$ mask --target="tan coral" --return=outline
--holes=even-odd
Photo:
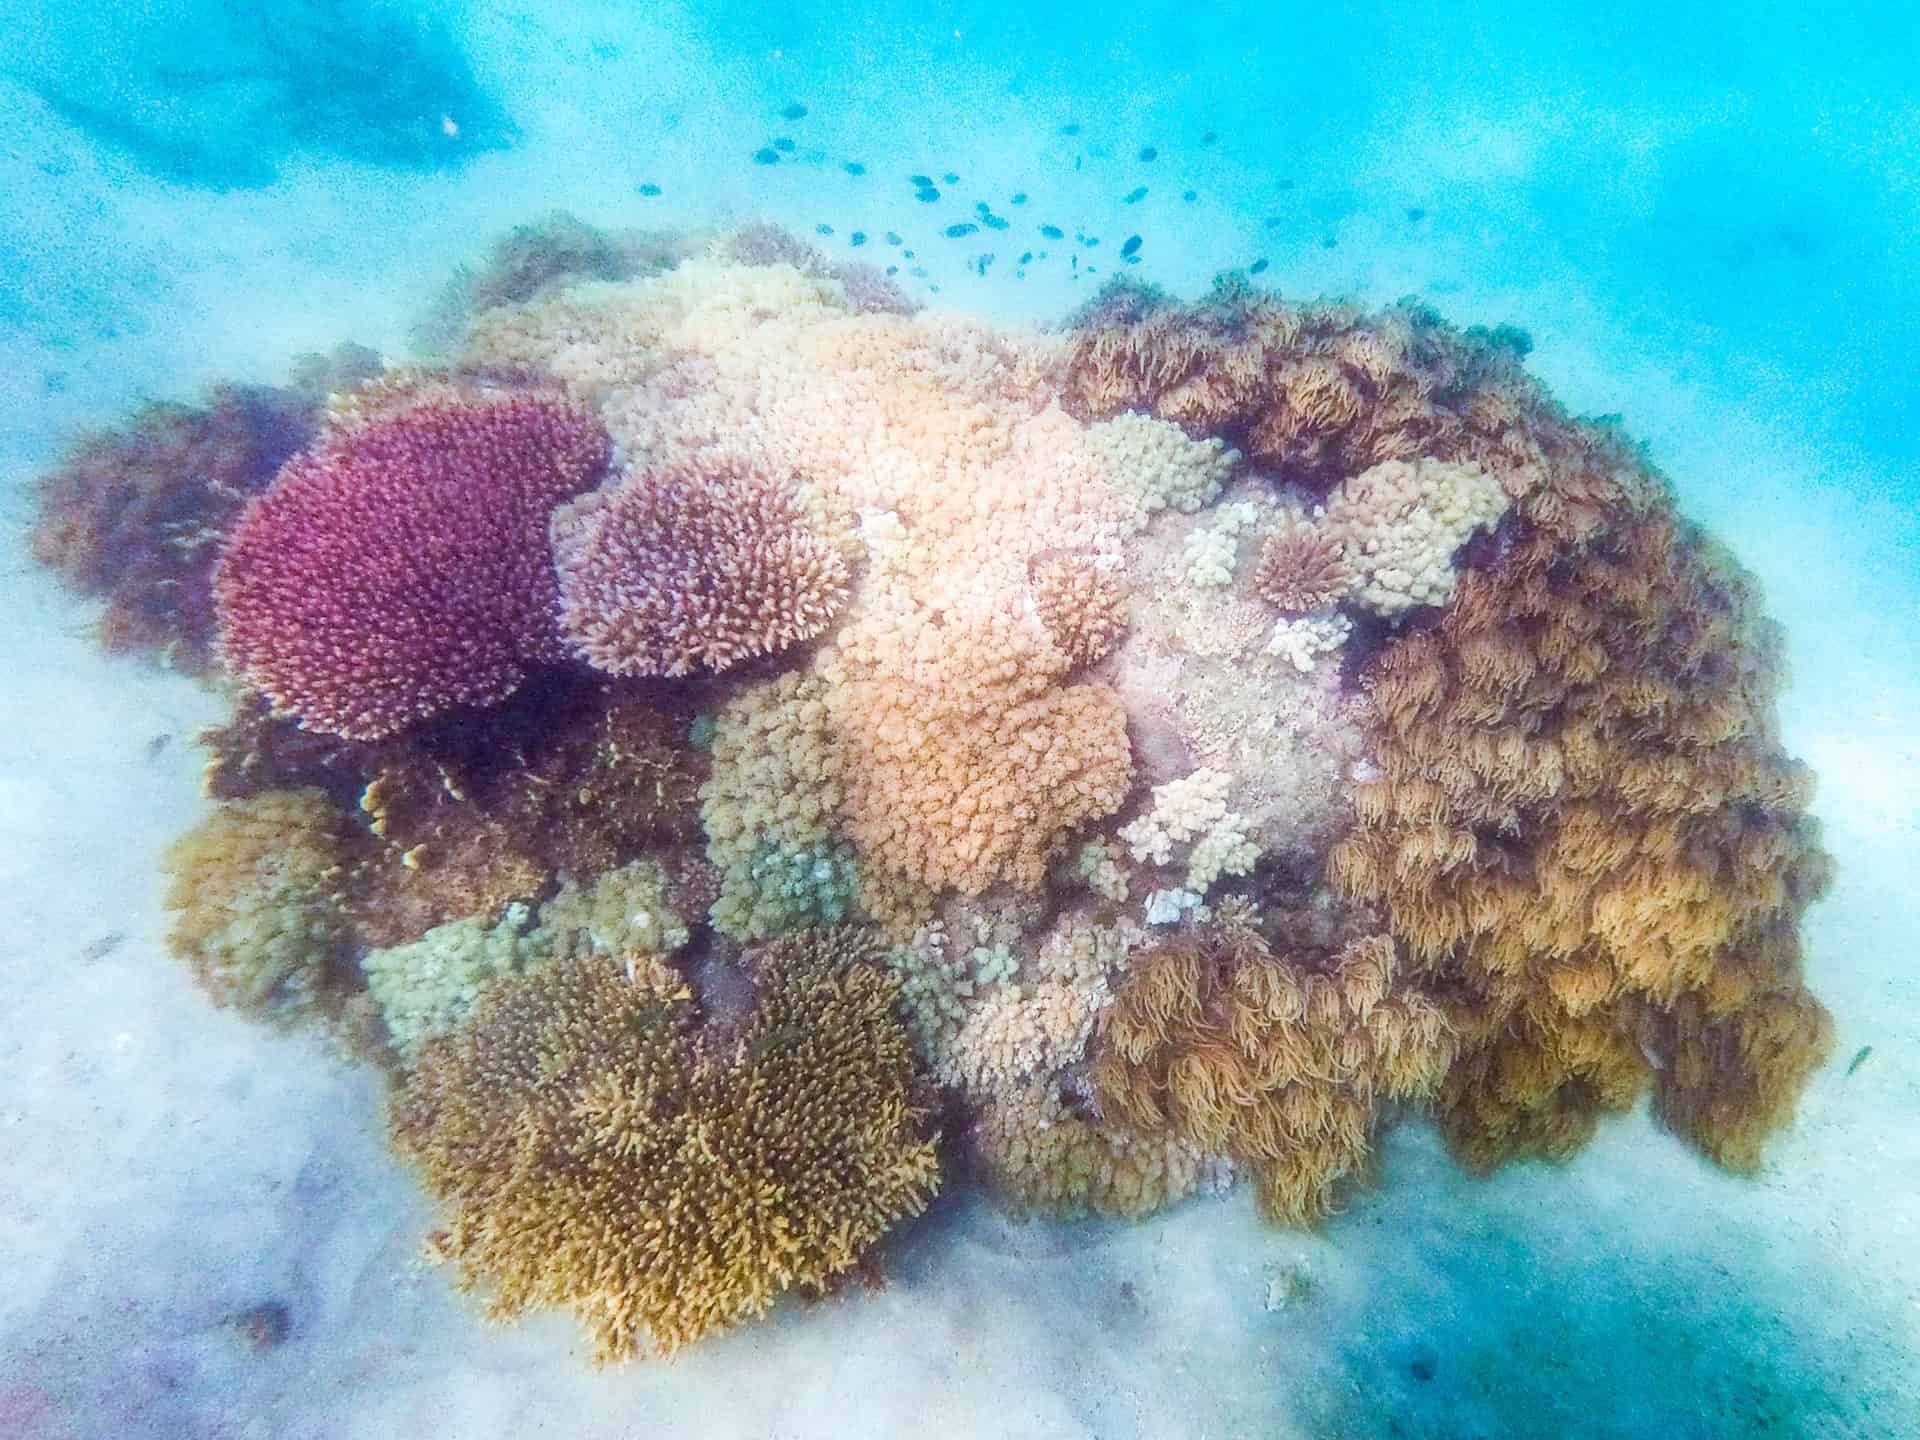
[[[1343,598],[1355,579],[1340,540],[1324,529],[1301,520],[1289,520],[1272,530],[1263,541],[1253,578],[1254,587],[1260,596],[1279,610],[1290,613],[1307,612],[1331,605]]]
[[[765,1312],[784,1289],[819,1290],[849,1270],[888,1227],[921,1209],[939,1182],[927,1114],[916,1101],[909,1039],[893,1013],[897,984],[875,965],[877,951],[846,932],[813,932],[758,952],[752,1010],[734,1026],[698,1026],[687,989],[660,990],[657,967],[629,970],[612,956],[572,955],[536,976],[499,981],[455,1039],[431,1044],[395,1099],[392,1137],[451,1211],[433,1246],[503,1318],[548,1305],[574,1309],[603,1361],[628,1358],[645,1346],[669,1355],[708,1334]]]

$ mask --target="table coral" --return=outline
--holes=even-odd
[[[606,957],[583,955],[493,987],[459,1036],[430,1047],[394,1102],[393,1137],[452,1212],[434,1247],[506,1318],[542,1306],[570,1306],[590,1333],[600,1360],[626,1359],[645,1347],[670,1355],[706,1334],[765,1312],[784,1289],[819,1290],[850,1269],[889,1227],[922,1209],[939,1180],[927,1113],[916,1098],[910,1044],[893,1010],[897,984],[878,967],[878,950],[849,932],[814,932],[755,952],[753,1008],[736,1025],[700,1025],[687,991],[665,992]]]
[[[332,436],[287,464],[272,487],[249,504],[222,555],[214,589],[224,659],[237,673],[309,727],[355,739],[378,739],[455,705],[496,703],[514,691],[532,662],[560,658],[556,584],[545,540],[552,507],[597,481],[608,454],[605,433],[585,412],[549,395],[477,392],[462,401],[430,401]]]

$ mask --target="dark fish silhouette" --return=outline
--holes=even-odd
[[[864,231],[853,231],[849,237],[849,244],[854,247],[862,246],[866,243],[867,237]]]
[[[902,237],[898,234],[890,230],[883,235],[887,244],[894,246],[898,246],[902,244]]]
[[[1124,198],[1124,203],[1133,205],[1148,195],[1148,187],[1140,186],[1129,192]]]
[[[953,185],[958,184],[960,178],[956,173],[950,172],[946,172],[942,178],[944,182],[949,185]]]
[[[851,176],[862,176],[866,174],[867,168],[863,163],[856,161],[848,161],[843,163],[843,169]]]
[[[1184,202],[1191,203],[1197,200],[1197,190],[1189,189],[1182,193],[1181,197]]]
[[[789,121],[796,121],[803,118],[809,113],[806,106],[797,102],[786,105],[780,112],[781,117]]]
[[[754,163],[762,165],[773,165],[778,163],[780,158],[779,153],[771,147],[763,147],[754,153],[753,158]]]
[[[1033,260],[1033,252],[1027,251],[1020,256],[1017,263],[1024,266]]]
[[[1025,192],[1017,192],[1011,197],[1010,204],[1017,206],[1024,205],[1027,201],[1028,197]]]
[[[1219,137],[1217,132],[1211,130],[1204,133],[1199,143],[1204,146],[1208,146],[1216,143]]]
[[[818,223],[815,228],[817,233],[823,236],[830,236],[834,234],[834,230],[831,225],[824,223]]]
[[[1256,275],[1263,273],[1268,267],[1269,263],[1266,258],[1261,258],[1252,264],[1249,268],[1250,273]]]
[[[1142,162],[1150,163],[1157,159],[1158,152],[1156,147],[1149,145],[1141,148],[1138,154],[1138,159]]]
[[[783,154],[790,154],[795,152],[796,142],[788,137],[777,137],[772,141],[772,145],[775,150]]]
[[[660,185],[649,182],[640,184],[636,189],[641,196],[652,198],[658,196],[662,193]]]
[[[1052,224],[1045,224],[1040,227],[1040,233],[1047,238],[1057,240],[1064,238],[1064,233],[1062,229]]]
[[[947,226],[944,233],[950,238],[958,238],[978,232],[979,226],[971,222],[956,222]]]
[[[940,191],[931,187],[925,187],[916,191],[915,199],[923,203],[932,203],[940,200]]]
[[[1060,133],[1065,136],[1076,136],[1080,134],[1082,129],[1081,125],[1076,122],[1065,125],[1061,128]]]
[[[934,183],[930,176],[920,175],[914,175],[908,177],[911,184],[920,189],[931,188]]]
[[[982,222],[987,228],[998,231],[1006,231],[1011,224],[1007,219],[993,214],[989,211],[982,214]]]
[[[1123,258],[1136,255],[1142,244],[1142,236],[1135,234],[1128,237],[1121,248],[1120,253]]]
[[[1425,218],[1427,212],[1422,207],[1410,207],[1405,211],[1407,220],[1411,223],[1417,223]]]

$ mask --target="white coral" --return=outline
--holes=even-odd
[[[1348,618],[1333,611],[1322,611],[1308,616],[1284,617],[1277,621],[1266,646],[1266,653],[1286,659],[1301,673],[1311,673],[1315,668],[1319,657],[1338,651],[1350,636],[1352,625]]]
[[[1343,546],[1356,578],[1352,600],[1387,619],[1417,606],[1445,604],[1456,580],[1451,557],[1478,530],[1498,524],[1509,502],[1499,482],[1478,466],[1423,458],[1411,461],[1389,460],[1345,481],[1327,498],[1323,526]]]

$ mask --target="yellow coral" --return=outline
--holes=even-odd
[[[877,966],[878,949],[852,932],[813,931],[762,949],[754,958],[755,1003],[742,1021],[698,1026],[687,990],[663,990],[659,967],[628,968],[615,958],[582,953],[493,986],[458,1036],[429,1046],[395,1098],[392,1136],[453,1213],[434,1249],[461,1267],[466,1285],[491,1291],[491,1312],[504,1319],[544,1305],[574,1308],[603,1360],[628,1358],[646,1345],[668,1355],[711,1332],[765,1312],[783,1289],[827,1287],[896,1221],[920,1211],[939,1183],[927,1113],[916,1100],[909,1038],[894,1013],[898,984]]]
[[[173,844],[163,864],[171,878],[164,904],[177,914],[167,942],[217,1004],[279,1019],[295,1019],[315,1005],[346,932],[339,900],[345,862],[337,837],[335,811],[322,790],[271,790],[224,805]]]

